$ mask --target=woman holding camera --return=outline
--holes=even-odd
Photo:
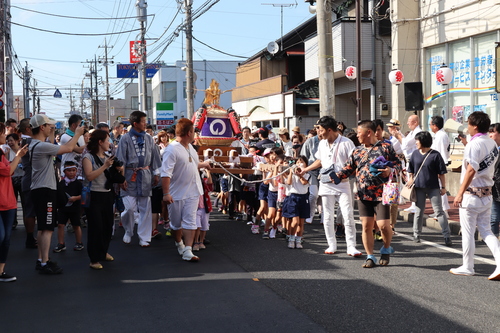
[[[103,267],[100,261],[113,261],[114,259],[108,252],[109,245],[112,235],[112,231],[114,219],[113,205],[114,199],[114,194],[112,190],[112,183],[108,181],[106,174],[108,169],[113,165],[114,157],[107,158],[105,154],[109,149],[110,142],[109,135],[106,131],[97,129],[91,133],[89,141],[87,145],[88,153],[84,155],[83,162],[83,169],[86,180],[83,185],[90,183],[90,206],[85,209],[88,222],[88,242],[87,249],[90,260],[90,268],[95,269],[102,269]]]

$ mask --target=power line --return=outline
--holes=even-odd
[[[83,36],[102,36],[111,35],[122,34],[137,31],[141,30],[140,29],[136,29],[125,31],[118,32],[104,33],[90,34],[86,34],[70,33],[54,31],[37,28],[24,25],[10,21],[7,21],[12,24],[23,27],[39,31],[51,33],[64,35]]]
[[[12,8],[16,8],[22,10],[36,13],[44,15],[57,17],[73,19],[90,20],[113,20],[130,19],[134,19],[138,18],[136,16],[126,17],[110,17],[112,18],[106,17],[102,17],[98,18],[96,17],[92,18],[88,17],[78,17],[61,15],[43,12],[38,11],[24,8],[12,5],[11,6]],[[155,14],[150,14],[146,16],[155,16]]]
[[[192,37],[192,38],[201,44],[209,48],[222,54],[223,54],[234,57],[239,58],[247,59],[248,57],[236,55],[230,54],[215,48],[199,40],[193,36]]]

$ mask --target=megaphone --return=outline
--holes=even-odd
[[[444,124],[443,129],[448,133],[455,133],[467,135],[468,133],[467,128],[464,127],[463,124],[460,123],[452,119],[448,119]]]

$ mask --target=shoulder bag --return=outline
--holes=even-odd
[[[413,178],[413,182],[409,185],[405,185],[401,191],[401,195],[405,200],[413,202],[416,202],[416,196],[415,187],[414,189],[415,182],[427,158],[432,150],[433,149],[429,150],[421,165],[419,169]]]

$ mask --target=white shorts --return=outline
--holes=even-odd
[[[189,198],[182,200],[178,200],[168,205],[168,209],[171,229],[176,230],[185,229],[188,230],[197,230],[196,220],[196,216],[198,208],[199,200],[199,196],[194,197]]]
[[[209,219],[210,213],[206,213],[205,208],[199,208],[197,211],[197,227],[200,228],[201,231],[208,231],[209,229]]]

